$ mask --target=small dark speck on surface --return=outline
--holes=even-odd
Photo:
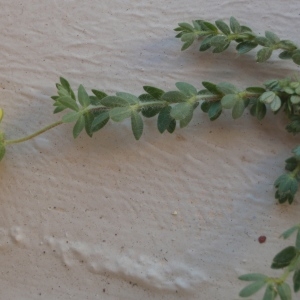
[[[259,243],[265,243],[266,239],[266,236],[260,236],[258,239]]]

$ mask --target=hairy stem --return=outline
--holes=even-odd
[[[5,145],[15,144],[17,143],[21,143],[31,139],[53,128],[59,125],[63,124],[63,122],[62,121],[58,121],[56,122],[51,124],[32,134],[19,139],[10,140],[6,140],[5,143]]]
[[[297,166],[294,170],[293,169],[292,176],[296,178],[296,177],[300,171],[300,163],[299,162]]]

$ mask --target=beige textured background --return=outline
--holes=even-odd
[[[135,141],[128,121],[121,124],[110,123],[91,139],[83,134],[76,140],[72,140],[71,125],[63,125],[29,142],[9,147],[0,168],[0,299],[214,299],[238,299],[238,292],[245,284],[237,279],[239,275],[250,272],[277,273],[269,269],[271,258],[286,244],[278,239],[280,233],[299,221],[299,194],[293,206],[278,206],[274,200],[273,182],[282,173],[284,162],[299,140],[284,131],[285,120],[283,116],[274,118],[270,113],[261,124],[247,113],[240,120],[232,121],[228,111],[217,122],[212,122],[198,109],[191,124],[183,129],[177,129],[173,135],[166,133],[162,135],[157,131],[155,118],[146,120],[144,133],[140,141]],[[5,117],[1,126],[9,138],[15,138],[31,133],[61,117],[52,113],[53,108],[50,96],[55,93],[55,84],[60,76],[66,77],[75,89],[81,82],[88,90],[95,88],[111,93],[122,91],[141,94],[143,85],[154,85],[166,90],[174,89],[175,81],[186,81],[200,88],[203,80],[216,82],[229,81],[241,87],[257,85],[268,79],[287,76],[300,70],[291,62],[279,61],[275,54],[267,64],[255,64],[254,51],[240,58],[231,46],[224,54],[198,53],[198,43],[185,52],[180,52],[181,42],[173,37],[177,22],[205,19],[212,21],[221,18],[227,21],[231,15],[261,34],[266,30],[274,30],[281,38],[292,39],[298,36],[300,7],[299,1],[196,1],[120,0],[110,1],[2,0],[0,15],[1,40],[0,87],[0,105],[5,111]],[[267,235],[267,241],[264,245],[256,242],[259,235]]]

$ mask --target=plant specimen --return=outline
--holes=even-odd
[[[61,124],[74,122],[73,133],[74,139],[84,130],[91,137],[111,120],[118,123],[130,117],[134,138],[139,140],[143,132],[143,117],[148,118],[157,116],[157,126],[160,133],[167,131],[172,134],[177,126],[186,127],[192,119],[194,110],[199,106],[203,112],[208,114],[209,120],[214,121],[226,110],[231,110],[232,118],[236,119],[242,116],[246,108],[250,108],[251,115],[261,121],[265,116],[268,107],[275,115],[281,110],[287,115],[289,122],[286,126],[286,130],[294,135],[300,132],[300,81],[297,77],[272,79],[267,81],[261,86],[257,87],[249,86],[241,89],[228,82],[215,83],[203,81],[200,90],[186,82],[176,82],[176,90],[164,91],[157,87],[143,86],[145,93],[138,96],[123,92],[118,92],[114,95],[108,95],[100,90],[92,90],[93,95],[89,95],[83,86],[79,86],[76,95],[67,80],[61,77],[60,82],[56,84],[57,90],[57,95],[53,96],[54,113],[66,112],[59,121],[55,122],[28,136],[18,139],[7,139],[4,133],[0,131],[0,160],[4,157],[7,146],[29,140]],[[287,60],[291,60],[300,66],[300,48],[290,40],[281,40],[274,32],[266,31],[264,36],[258,36],[248,27],[241,24],[231,16],[229,26],[223,20],[217,20],[214,24],[201,20],[192,21],[192,24],[182,23],[174,30],[178,32],[177,36],[183,43],[182,50],[188,49],[199,37],[203,39],[200,45],[200,51],[205,51],[211,48],[214,53],[219,53],[226,50],[233,41],[237,43],[236,49],[239,54],[246,53],[259,46],[256,62],[264,62],[269,59],[275,50],[280,50],[279,58]],[[285,239],[298,229],[296,246],[290,246],[276,255],[273,261],[272,268],[286,268],[284,275],[279,278],[272,278],[259,274],[242,275],[239,279],[254,282],[241,291],[240,296],[247,297],[266,285],[264,300],[273,300],[278,294],[282,299],[291,299],[290,287],[285,281],[290,273],[294,271],[294,292],[298,291],[300,287],[300,224],[282,234]],[[276,189],[275,198],[281,203],[287,202],[291,205],[298,189],[300,178],[300,145],[292,150],[293,155],[286,160],[286,172],[277,179],[274,184]],[[3,110],[0,108],[0,123],[3,117]]]
[[[239,294],[242,297],[249,297],[257,292],[264,287],[266,288],[264,293],[263,300],[274,300],[278,294],[281,300],[287,300],[292,299],[292,295],[290,285],[286,281],[291,273],[293,273],[293,289],[296,294],[300,289],[300,223],[299,225],[294,226],[286,231],[280,236],[286,239],[292,235],[293,233],[297,232],[295,246],[289,246],[284,249],[277,254],[273,259],[271,266],[272,269],[284,269],[282,276],[278,277],[269,277],[263,274],[257,273],[252,273],[243,275],[239,277],[240,280],[252,282],[241,290]]]
[[[143,120],[141,115],[147,118],[157,116],[157,126],[160,133],[167,131],[172,134],[178,125],[182,128],[188,125],[192,118],[194,110],[200,105],[201,110],[207,114],[210,120],[216,120],[224,110],[231,109],[233,120],[241,117],[245,109],[250,106],[250,113],[259,120],[263,120],[268,107],[276,114],[282,109],[290,120],[285,129],[293,134],[300,132],[300,80],[296,78],[275,79],[266,81],[263,87],[247,87],[241,89],[229,83],[223,82],[217,84],[206,81],[202,82],[203,87],[199,90],[190,84],[183,82],[176,82],[177,90],[168,91],[166,92],[156,87],[144,86],[144,94],[137,96],[127,93],[119,92],[114,95],[108,95],[104,92],[99,90],[92,90],[93,95],[89,95],[81,84],[78,89],[77,97],[66,79],[60,77],[60,83],[56,84],[57,90],[57,95],[52,97],[55,108],[54,113],[70,110],[60,120],[24,138],[11,140],[6,138],[3,132],[0,132],[0,160],[4,156],[6,147],[11,144],[24,142],[54,127],[64,123],[75,122],[73,133],[75,139],[84,129],[90,137],[107,124],[109,120],[120,122],[130,117],[134,137],[138,140],[143,132]],[[262,62],[268,59],[274,50],[283,50],[278,56],[283,59],[292,59],[296,64],[300,64],[300,49],[292,42],[288,40],[280,40],[276,34],[267,31],[264,37],[258,36],[248,27],[240,25],[236,19],[231,17],[229,27],[225,22],[218,20],[214,24],[201,20],[193,21],[193,26],[187,23],[182,23],[174,30],[180,32],[176,35],[184,42],[182,49],[186,49],[199,37],[205,37],[200,46],[200,52],[212,48],[215,53],[226,50],[232,40],[238,43],[236,47],[238,53],[245,53],[259,46],[263,46],[257,53],[257,61]],[[286,160],[286,168],[288,172],[280,176],[275,182],[276,191],[275,196],[280,203],[292,203],[297,192],[300,179],[300,147],[296,147],[293,151],[293,156]],[[4,112],[0,110],[0,121]]]

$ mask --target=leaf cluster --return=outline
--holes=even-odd
[[[158,88],[150,86],[143,86],[145,93],[138,96],[123,92],[117,92],[116,95],[110,96],[99,90],[92,90],[93,95],[89,96],[82,85],[79,86],[77,99],[66,78],[60,78],[60,82],[56,85],[58,95],[52,96],[55,108],[54,113],[58,113],[66,109],[72,110],[62,117],[62,121],[65,123],[75,122],[73,133],[74,139],[78,136],[84,128],[89,136],[102,128],[111,120],[115,122],[121,122],[130,117],[132,130],[135,138],[138,140],[142,136],[144,126],[142,116],[149,118],[158,115],[157,120],[157,126],[160,133],[167,131],[171,133],[175,130],[177,122],[181,128],[187,126],[192,119],[194,110],[198,105],[198,92],[196,88],[190,84],[182,82],[176,83],[177,90],[165,92]]]
[[[244,288],[239,293],[240,297],[250,297],[264,287],[265,289],[263,300],[274,300],[279,296],[281,300],[292,300],[292,294],[290,285],[286,281],[289,274],[293,272],[293,289],[296,294],[300,289],[300,223],[299,225],[294,226],[286,231],[280,236],[286,239],[292,235],[293,233],[297,232],[295,245],[286,247],[276,255],[273,259],[271,266],[272,269],[283,269],[285,270],[284,274],[280,277],[269,277],[263,274],[257,273],[252,273],[243,275],[239,277],[240,280],[252,282]]]
[[[274,50],[280,49],[279,59],[292,59],[294,63],[300,65],[300,50],[291,40],[282,40],[274,33],[270,31],[266,31],[264,36],[259,36],[252,31],[248,26],[242,25],[233,17],[231,17],[228,25],[222,20],[215,21],[215,24],[202,20],[198,20],[192,21],[192,24],[186,23],[179,23],[177,28],[173,29],[179,33],[175,36],[183,41],[182,51],[188,48],[199,38],[204,38],[201,43],[199,50],[201,51],[205,51],[212,48],[213,53],[219,53],[225,51],[229,46],[232,41],[237,42],[236,51],[240,54],[244,54],[259,46],[261,48],[257,53],[256,62],[264,62],[270,58]]]
[[[286,127],[287,131],[295,134],[300,131],[300,81],[293,78],[270,80],[264,83],[264,87],[248,87],[242,90],[230,83],[222,82],[217,84],[206,81],[202,82],[203,89],[197,90],[193,85],[183,82],[176,82],[177,90],[165,91],[153,86],[143,86],[145,93],[138,96],[123,92],[118,92],[114,95],[108,95],[104,92],[99,90],[92,90],[93,95],[88,95],[84,87],[80,85],[76,96],[69,83],[66,79],[60,77],[60,83],[56,84],[58,94],[52,97],[55,108],[54,113],[69,110],[62,118],[62,122],[67,123],[74,122],[73,135],[75,139],[84,129],[90,137],[105,126],[109,120],[120,122],[130,118],[132,131],[136,140],[140,139],[143,133],[144,126],[143,117],[148,118],[157,116],[157,127],[160,133],[167,131],[172,134],[178,125],[182,128],[187,126],[192,119],[195,110],[199,104],[202,111],[206,113],[211,121],[216,120],[226,110],[231,110],[232,119],[239,119],[249,106],[250,113],[259,120],[264,119],[268,106],[272,112],[276,114],[282,109],[291,121]],[[276,193],[275,198],[281,203],[287,202],[291,204],[298,189],[300,178],[300,159],[296,154],[287,160],[287,173],[280,176],[275,182]]]
[[[110,119],[116,122],[120,122],[128,118],[131,119],[132,130],[136,139],[140,138],[143,132],[143,121],[141,117],[151,118],[157,115],[157,126],[160,133],[166,131],[173,133],[177,124],[182,128],[188,125],[192,118],[194,110],[200,105],[202,111],[208,114],[211,121],[216,120],[224,110],[231,109],[233,119],[240,118],[248,106],[252,115],[262,120],[266,114],[268,104],[272,111],[276,113],[283,107],[295,125],[295,112],[300,111],[299,90],[296,84],[300,86],[300,82],[292,81],[291,79],[267,81],[264,87],[251,87],[241,90],[232,84],[225,82],[217,84],[205,81],[201,83],[204,88],[198,91],[193,85],[183,82],[176,82],[177,90],[164,91],[156,87],[148,86],[143,87],[145,93],[138,96],[120,91],[111,96],[100,90],[92,90],[93,95],[89,96],[82,84],[78,87],[77,98],[66,79],[60,77],[60,83],[56,85],[58,94],[52,97],[55,107],[54,114],[68,109],[72,110],[62,117],[63,123],[75,122],[72,136],[76,138],[84,128],[89,136],[104,127]],[[290,131],[292,125],[288,125],[288,131]]]

